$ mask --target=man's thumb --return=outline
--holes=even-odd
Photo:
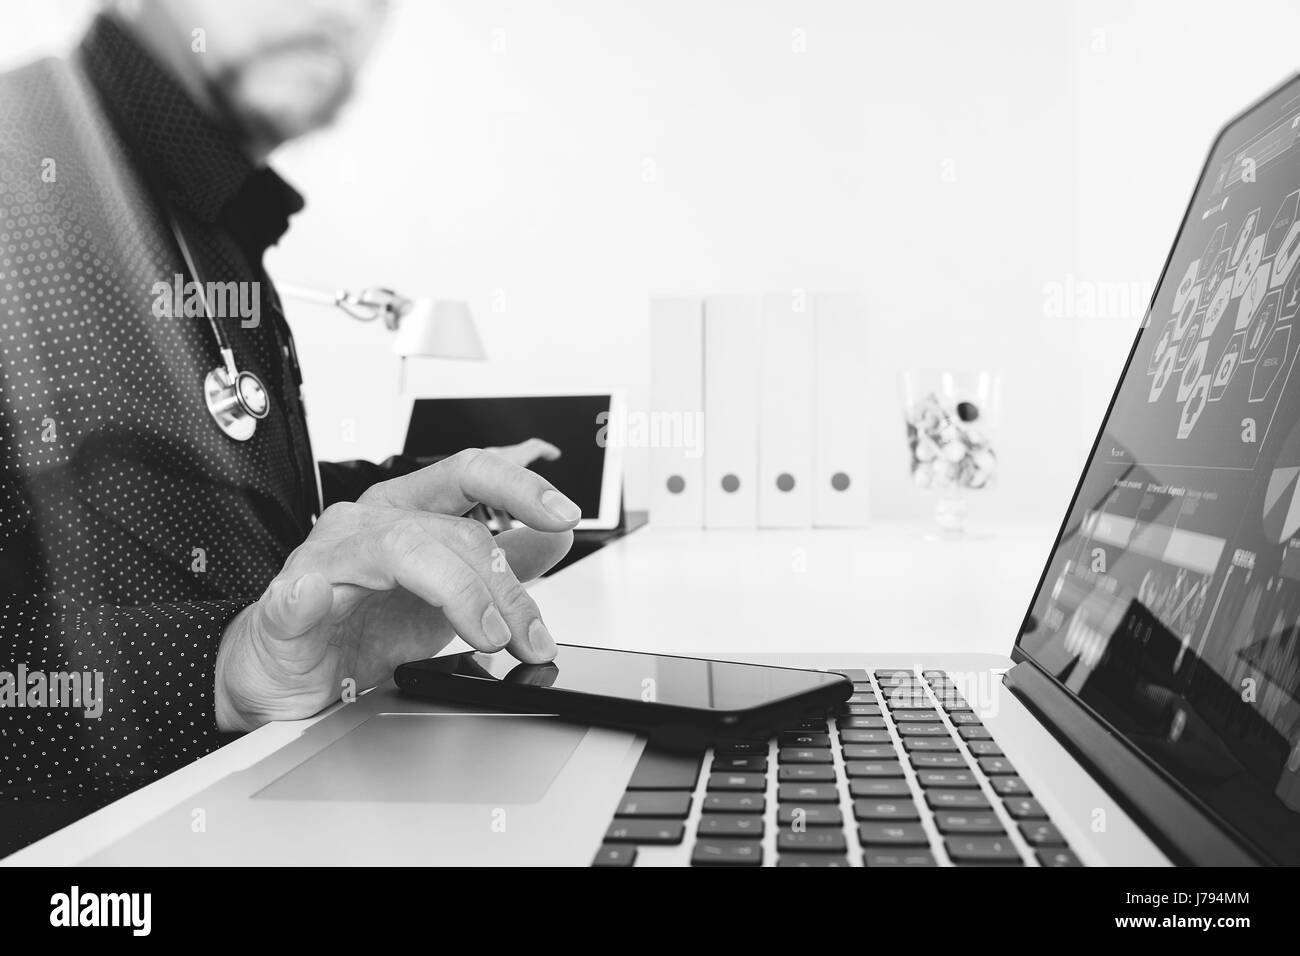
[[[322,621],[332,606],[332,588],[322,575],[315,573],[309,573],[297,578],[274,582],[260,601],[259,623],[265,636],[274,639],[289,640],[300,636]]]

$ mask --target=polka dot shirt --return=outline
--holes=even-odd
[[[117,24],[101,16],[70,61],[42,61],[0,77],[0,672],[100,672],[104,683],[103,713],[96,719],[77,709],[0,706],[0,853],[6,852],[221,745],[213,708],[213,667],[220,634],[235,613],[255,600],[308,530],[319,503],[290,333],[260,259],[303,203],[271,170],[252,167],[226,131],[208,119]],[[235,442],[220,431],[205,407],[201,383],[221,359],[206,318],[156,315],[156,284],[187,275],[162,211],[164,202],[176,211],[205,282],[260,282],[256,327],[237,315],[224,322],[240,368],[255,372],[267,386],[272,409],[249,442]],[[321,465],[327,499],[354,498],[366,484],[386,475],[382,465]]]

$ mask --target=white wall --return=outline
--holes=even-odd
[[[409,368],[408,387],[425,394],[628,386],[634,409],[646,403],[649,294],[790,290],[862,290],[872,308],[874,400],[860,415],[876,447],[874,507],[885,514],[923,512],[929,503],[906,479],[896,375],[910,363],[997,366],[1007,374],[1000,485],[972,505],[977,513],[1060,514],[1102,412],[1145,301],[1116,318],[1054,308],[1050,288],[1126,289],[1155,281],[1212,133],[1227,116],[1292,69],[1300,10],[1280,0],[1223,5],[1202,0],[889,4],[848,0],[672,0],[614,4],[592,0],[408,0],[400,1],[356,103],[336,128],[282,151],[276,163],[310,203],[269,263],[278,278],[333,287],[387,283],[410,294],[469,299],[493,359],[484,365],[421,361]],[[292,312],[306,368],[317,451],[324,457],[382,456],[399,446],[405,418],[393,359],[380,332],[308,306]],[[28,21],[19,33],[0,29],[0,65],[67,39],[84,2],[18,2]],[[644,458],[631,457],[630,505],[648,499]]]

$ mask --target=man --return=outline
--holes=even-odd
[[[537,607],[519,584],[552,566],[568,549],[579,508],[534,473],[492,453],[469,451],[420,471],[411,462],[320,464],[318,475],[307,438],[292,338],[261,262],[303,200],[263,162],[276,145],[328,123],[345,102],[385,11],[375,0],[139,0],[101,13],[69,60],[39,62],[0,79],[0,673],[0,853],[14,849],[270,720],[300,718],[389,677],[395,664],[434,653],[457,633],[476,648],[544,663],[556,652]],[[247,397],[266,410],[245,441],[230,437],[205,403],[204,380],[225,364],[257,378]],[[235,283],[245,309],[212,320],[188,307],[159,309],[156,286],[177,277],[200,283]],[[528,526],[494,537],[463,515],[478,501],[503,508]]]

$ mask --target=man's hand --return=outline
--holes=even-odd
[[[509,461],[522,467],[527,467],[537,460],[553,461],[559,459],[562,454],[561,449],[551,443],[539,438],[534,437],[513,445],[501,447],[491,447],[483,450],[495,453]]]
[[[580,509],[541,477],[490,452],[471,449],[409,475],[372,486],[356,503],[328,507],[256,604],[239,613],[224,632],[216,664],[216,706],[218,725],[224,730],[252,729],[270,720],[308,717],[339,698],[347,680],[359,691],[388,678],[397,664],[433,655],[458,634],[478,651],[494,652],[505,648],[525,663],[545,663],[555,656],[555,645],[533,600],[520,584],[552,567],[568,551]],[[526,525],[494,537],[480,523],[462,516],[478,502],[507,510]]]

